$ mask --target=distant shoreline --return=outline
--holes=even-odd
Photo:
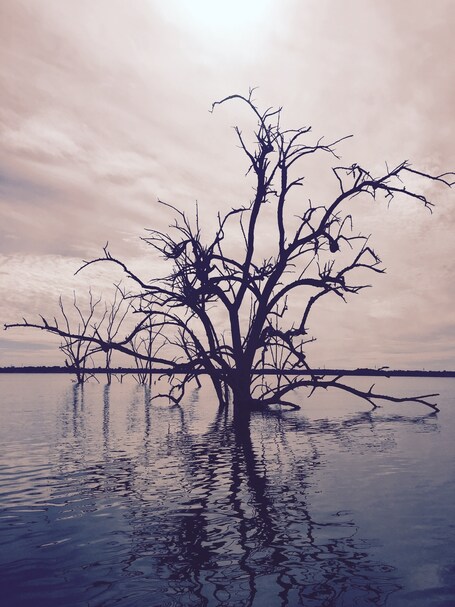
[[[358,368],[356,369],[312,369],[311,371],[295,370],[282,370],[258,369],[251,372],[255,375],[283,375],[334,376],[368,376],[391,377],[455,377],[455,371],[407,370],[379,369]],[[113,368],[109,370],[97,367],[98,368],[88,368],[83,371],[88,374],[105,374],[109,373],[113,375],[118,374],[122,375],[133,374],[140,374],[165,375],[193,373],[200,375],[207,374],[206,371],[191,371],[181,367],[174,369],[167,369],[155,368],[151,370],[146,370],[138,368]],[[21,374],[74,374],[75,370],[71,367],[53,366],[24,366],[20,367],[13,366],[9,367],[0,367],[0,373]]]

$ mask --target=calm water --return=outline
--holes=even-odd
[[[372,413],[364,403],[332,392],[308,400],[302,395],[303,411],[275,415],[254,414],[248,431],[237,432],[229,416],[219,412],[208,387],[190,395],[182,408],[169,407],[166,403],[150,402],[147,390],[134,384],[86,385],[83,390],[72,385],[68,376],[4,376],[0,376],[1,412],[0,451],[0,603],[6,607],[33,606],[147,607],[196,606],[308,607],[380,605],[430,607],[455,605],[455,467],[455,380],[388,380],[386,387],[395,393],[440,392],[440,414],[416,405],[387,406]]]

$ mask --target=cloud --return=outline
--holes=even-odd
[[[182,2],[174,1],[172,7],[148,0],[126,4],[120,0],[34,1],[4,0],[0,7],[0,85],[2,92],[0,112],[0,252],[3,256],[1,285],[8,293],[1,312],[10,319],[18,313],[51,310],[60,290],[67,292],[80,259],[98,255],[107,239],[114,253],[147,270],[148,259],[138,239],[144,227],[165,228],[173,218],[155,203],[158,197],[190,211],[198,199],[206,229],[213,227],[218,209],[228,209],[251,198],[251,177],[245,178],[247,164],[236,146],[232,124],[240,124],[246,133],[255,124],[239,103],[208,112],[211,102],[233,92],[247,92],[248,86],[260,85],[255,94],[258,104],[284,105],[283,124],[291,127],[314,124],[314,140],[324,133],[330,140],[352,132],[356,137],[338,147],[344,163],[359,162],[375,171],[383,170],[385,160],[394,163],[409,158],[426,170],[438,172],[454,166],[454,41],[451,29],[455,8],[450,0],[392,2],[311,0],[255,3],[255,12],[242,13],[242,3],[232,3],[229,16],[238,27],[231,30],[225,14],[221,36],[219,16],[199,3],[185,19]],[[343,328],[330,328],[330,306],[322,313],[317,331],[333,342],[316,351],[321,360],[345,360],[348,345],[353,358],[381,362],[389,353],[403,367],[412,355],[412,335],[438,344],[438,348],[421,348],[421,360],[435,360],[439,348],[450,366],[451,351],[441,336],[452,323],[454,198],[434,187],[426,192],[438,202],[433,218],[415,205],[355,205],[355,228],[369,234],[390,273],[381,285],[375,280],[373,292],[338,314]],[[326,203],[337,184],[326,177],[332,157],[321,165],[309,160],[303,198]],[[298,210],[302,203],[298,197],[292,202]]]

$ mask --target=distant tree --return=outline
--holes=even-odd
[[[94,330],[93,335],[99,339],[100,346],[104,353],[107,382],[110,385],[112,381],[112,375],[111,368],[113,349],[109,347],[110,343],[114,342],[118,337],[119,332],[130,310],[131,304],[126,293],[122,291],[119,285],[115,285],[115,291],[113,300],[109,305],[105,302],[104,314],[98,324],[94,326]]]
[[[60,295],[59,300],[60,314],[49,321],[41,315],[41,323],[31,323],[24,318],[23,322],[5,326],[5,328],[16,327],[26,327],[40,329],[58,336],[62,339],[59,349],[65,356],[65,366],[75,373],[76,383],[83,384],[94,376],[90,369],[95,366],[95,358],[104,357],[104,364],[98,364],[99,369],[105,367],[108,385],[112,380],[112,354],[114,350],[122,350],[122,342],[116,342],[116,347],[112,349],[111,345],[118,337],[119,332],[131,308],[131,303],[127,294],[116,283],[114,296],[111,302],[104,302],[104,310],[101,297],[95,298],[90,288],[87,301],[83,306],[73,291],[72,307],[65,305]],[[126,343],[133,343],[138,328],[136,326],[132,333],[126,337]],[[150,356],[138,354],[139,358],[145,358],[148,364]],[[132,353],[127,349],[126,354]]]
[[[159,346],[155,345],[162,332],[163,328],[162,325],[159,330],[155,331],[152,322],[148,322],[139,333],[135,335],[131,342],[131,347],[133,351],[133,355],[137,369],[140,369],[135,378],[139,384],[151,386],[152,380],[153,359],[164,346],[166,342],[161,342]],[[140,356],[142,353],[143,357]]]
[[[97,308],[100,303],[101,299],[94,299],[91,289],[89,293],[88,312],[84,313],[77,301],[76,294],[73,292],[73,303],[72,310],[76,317],[72,314],[71,321],[69,312],[65,308],[61,296],[59,302],[60,311],[63,322],[59,325],[57,318],[54,318],[54,327],[61,327],[59,334],[62,338],[60,349],[65,356],[65,365],[73,370],[78,384],[84,384],[91,375],[87,370],[87,362],[92,361],[92,357],[96,352],[101,351],[99,345],[90,340],[97,331],[97,325],[93,323]],[[48,323],[42,317],[44,329]]]
[[[248,96],[232,95],[214,103],[212,108],[236,100],[246,105],[256,120],[253,143],[236,127],[235,132],[254,181],[254,195],[249,202],[218,216],[218,225],[210,239],[203,238],[198,206],[192,221],[186,213],[163,201],[159,202],[175,211],[176,219],[169,232],[150,229],[144,240],[173,266],[166,278],[144,281],[105,248],[102,257],[84,263],[83,267],[103,261],[119,265],[138,288],[133,307],[140,320],[128,338],[116,343],[94,336],[101,348],[119,349],[136,357],[138,353],[133,341],[152,325],[165,337],[167,354],[142,353],[141,359],[164,365],[170,370],[185,370],[186,374],[180,379],[173,378],[170,394],[172,400],[180,402],[186,387],[201,371],[209,374],[221,403],[231,394],[235,411],[239,416],[253,408],[278,404],[298,407],[289,397],[296,388],[337,388],[365,399],[374,406],[381,399],[397,402],[413,400],[435,408],[428,395],[400,398],[357,389],[343,382],[341,377],[329,378],[312,374],[305,347],[313,338],[309,336],[309,317],[316,303],[329,294],[345,299],[367,287],[358,274],[384,272],[379,258],[366,237],[353,232],[352,217],[346,210],[348,202],[359,195],[374,201],[381,197],[389,201],[395,198],[411,198],[431,211],[432,204],[418,188],[419,179],[451,186],[453,173],[432,175],[403,162],[376,177],[358,164],[333,166],[332,175],[338,192],[328,204],[318,205],[300,200],[297,218],[290,202],[305,180],[298,168],[308,155],[326,153],[339,160],[335,147],[346,137],[327,144],[323,138],[311,142],[311,128],[283,129],[281,125],[281,108],[259,111],[250,92]],[[43,328],[61,334],[61,329],[47,325]]]

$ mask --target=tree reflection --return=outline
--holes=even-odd
[[[170,565],[169,556],[176,547],[179,551],[179,559],[172,559],[173,582],[192,579],[202,604],[237,605],[327,605],[384,604],[388,595],[398,588],[392,568],[369,557],[367,544],[356,538],[357,529],[353,521],[341,513],[335,513],[332,521],[318,522],[308,506],[305,488],[319,456],[315,448],[297,465],[291,466],[292,474],[281,478],[281,486],[268,477],[267,456],[260,457],[254,447],[249,425],[218,419],[196,445],[191,441],[192,458],[181,458],[191,477],[198,476],[198,498],[187,505],[192,507],[175,520],[176,525],[170,542],[168,555],[162,564]],[[278,471],[285,467],[283,460],[292,457],[284,429],[273,438],[281,448],[277,453]],[[225,495],[219,495],[219,483],[229,488]],[[228,522],[219,514],[225,510]],[[228,515],[226,501],[232,510]]]
[[[320,450],[320,437],[329,435],[342,444],[355,428],[369,428],[381,449],[391,448],[390,440],[381,444],[381,426],[385,423],[418,423],[437,430],[432,415],[415,419],[396,416],[378,418],[368,412],[343,420],[308,420],[300,414],[287,417],[276,414],[253,413],[249,419],[239,424],[224,407],[217,410],[208,428],[203,432],[196,430],[192,412],[179,408],[158,408],[150,403],[150,388],[138,387],[131,408],[135,421],[130,432],[141,430],[141,437],[130,452],[121,453],[110,429],[113,413],[110,409],[111,386],[103,392],[102,420],[103,456],[95,465],[85,471],[91,480],[82,484],[80,470],[73,480],[92,502],[110,491],[113,503],[121,502],[122,540],[118,547],[119,576],[115,586],[135,578],[136,605],[270,606],[274,607],[356,605],[384,605],[389,595],[400,588],[398,577],[391,566],[376,559],[371,545],[364,540],[351,514],[341,511],[333,502],[330,514],[315,512],[311,502],[318,483],[318,468],[325,463]],[[143,398],[142,421],[138,421],[138,397]],[[74,411],[83,417],[85,410],[74,402]]]

